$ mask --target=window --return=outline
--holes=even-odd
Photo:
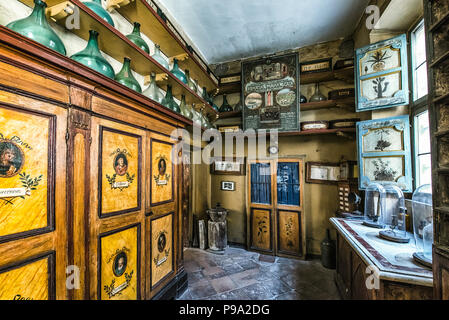
[[[431,184],[431,143],[429,125],[429,115],[428,111],[425,111],[415,116],[414,122],[415,132],[415,171],[416,187],[426,184]]]
[[[425,34],[424,21],[422,21],[412,33],[412,55],[413,87],[413,100],[416,101],[421,98],[427,95],[428,91],[427,71],[426,52]]]

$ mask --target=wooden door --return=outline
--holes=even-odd
[[[34,300],[67,299],[66,280],[67,253],[66,180],[66,150],[67,110],[59,106],[25,97],[20,97],[8,92],[0,91],[0,248],[0,300]]]
[[[267,254],[292,257],[303,257],[305,252],[304,248],[305,242],[302,199],[303,182],[303,161],[298,159],[280,159],[276,160],[248,160],[248,206],[249,210],[248,239],[250,249]]]

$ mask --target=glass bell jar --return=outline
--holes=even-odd
[[[9,23],[6,27],[49,48],[54,50],[66,56],[66,49],[62,41],[51,27],[46,18],[45,11],[47,4],[41,0],[34,0],[34,8],[32,12],[28,17]]]
[[[123,66],[119,73],[115,76],[115,80],[131,89],[132,89],[140,93],[142,93],[141,87],[137,80],[134,77],[131,70],[130,63],[131,65],[131,61],[130,59],[125,57],[124,60]]]
[[[405,200],[404,195],[402,191],[398,186],[392,185],[385,186],[386,197],[385,212],[382,218],[382,223],[386,229],[379,232],[379,236],[384,239],[387,240],[400,243],[408,243],[411,239],[407,236],[406,225],[406,220],[407,210],[405,206]]]
[[[413,194],[412,199],[412,210],[415,244],[417,251],[413,254],[413,258],[418,262],[428,267],[432,267],[432,255],[433,233],[433,215],[432,192],[432,188],[430,184],[419,187]]]
[[[85,49],[71,56],[71,60],[72,59],[82,64],[87,66],[100,73],[114,80],[115,73],[113,68],[108,61],[104,58],[99,49],[98,44],[98,40],[99,32],[92,30],[90,30],[89,33],[90,34],[89,38],[88,43]]]
[[[383,215],[385,214],[386,206],[386,193],[385,189],[381,184],[375,183],[371,183],[365,191],[365,203],[364,220],[363,225],[374,228],[383,229]]]
[[[140,27],[141,27],[140,23],[136,22],[135,21],[134,26],[132,33],[126,36],[129,40],[135,44],[144,51],[149,54],[150,54],[149,46],[141,36]]]
[[[113,20],[109,13],[103,7],[101,3],[101,0],[90,0],[92,1],[87,1],[81,2],[94,12],[101,18],[114,27],[115,27]]]
[[[161,104],[164,97],[156,83],[156,75],[153,71],[150,76],[150,83],[148,87],[148,88],[143,91],[143,95]]]

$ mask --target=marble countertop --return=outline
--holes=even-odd
[[[331,223],[336,227],[337,231],[341,234],[367,265],[375,265],[379,270],[379,275],[381,280],[386,280],[426,286],[433,286],[433,274],[431,269],[422,266],[414,261],[412,255],[416,250],[413,234],[408,234],[411,239],[409,243],[405,244],[397,243],[382,239],[378,236],[380,229],[375,229],[362,225],[362,221],[349,220],[341,218],[330,218]]]

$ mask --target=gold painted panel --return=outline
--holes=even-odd
[[[100,282],[99,291],[102,291],[99,295],[101,300],[135,300],[140,298],[139,287],[140,279],[140,262],[139,258],[140,252],[140,225],[100,236]]]
[[[49,138],[51,134],[52,119],[49,117],[6,107],[0,107],[0,237],[47,227],[48,223],[48,194],[49,174],[48,170],[49,158]]]
[[[151,220],[151,286],[153,287],[158,284],[158,282],[168,275],[173,271],[173,214],[168,214],[168,215],[155,219]]]
[[[0,300],[49,300],[49,260],[48,256],[38,260],[0,273]]]
[[[288,253],[296,254],[296,255],[300,254],[300,227],[299,214],[298,212],[284,211],[279,211],[278,221],[279,231],[279,250]]]
[[[252,247],[256,249],[271,251],[272,250],[271,241],[271,214],[269,210],[264,210],[254,209],[252,212],[252,224],[251,226],[252,230],[251,235],[252,233]]]
[[[101,174],[100,199],[100,216],[105,216],[140,210],[140,176],[141,154],[141,137],[112,129],[101,127],[100,152],[100,170]]]
[[[151,164],[151,205],[160,204],[173,201],[173,145],[169,143],[152,139],[151,142],[151,151],[152,155]]]

